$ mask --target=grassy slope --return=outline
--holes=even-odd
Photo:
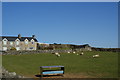
[[[84,52],[86,53],[82,56],[78,56],[75,54],[61,54],[61,57],[56,57],[55,55],[51,54],[33,54],[27,55],[29,54],[19,55],[4,55],[2,59],[3,59],[3,66],[10,71],[14,71],[18,73],[18,74],[27,75],[34,75],[39,73],[39,67],[42,66],[58,65],[62,65],[65,66],[65,73],[69,74],[75,74],[75,75],[83,73],[82,74],[93,76],[96,77],[117,77],[117,72],[118,70],[117,65],[118,61],[117,57],[118,55],[117,53],[109,52]],[[96,53],[98,53],[100,54],[100,58],[92,58],[92,55]]]

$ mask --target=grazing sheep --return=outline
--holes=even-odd
[[[77,52],[74,51],[73,53],[75,54]]]
[[[93,58],[98,58],[99,56],[99,54],[95,54],[97,55],[93,55]]]
[[[58,57],[60,57],[60,54],[56,52],[55,55]]]
[[[58,54],[57,57],[60,57],[60,54]]]
[[[81,55],[85,54],[83,53],[83,52],[79,54]]]
[[[60,54],[56,52],[55,55],[56,55]]]
[[[70,53],[69,50],[68,53]]]

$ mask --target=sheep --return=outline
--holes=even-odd
[[[58,54],[57,57],[60,57],[60,54]]]
[[[70,53],[69,50],[68,53]]]
[[[99,54],[95,54],[97,55],[93,55],[93,58],[98,58],[99,56]]]
[[[60,54],[56,52],[55,55],[58,57],[60,57]]]
[[[77,52],[74,51],[73,53],[75,54]]]
[[[83,53],[83,52],[79,54],[81,55],[85,54]]]

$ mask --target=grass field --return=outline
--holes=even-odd
[[[29,77],[33,77],[40,72],[39,69],[40,66],[46,66],[61,65],[65,66],[65,77],[70,77],[91,78],[113,78],[117,77],[118,73],[118,53],[110,52],[95,52],[91,51],[93,52],[84,52],[84,56],[83,54],[82,56],[70,53],[71,54],[65,53],[61,53],[61,56],[59,57],[54,56],[56,55],[46,53],[44,54],[32,54],[14,55],[3,55],[2,58],[3,62],[3,66],[9,71],[11,72],[15,72],[21,75],[23,75]],[[98,58],[92,58],[92,55],[98,53],[100,54],[100,57]]]

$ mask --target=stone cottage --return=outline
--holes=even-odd
[[[32,37],[23,37],[19,34],[17,37],[13,36],[0,36],[0,49],[1,51],[5,51],[13,49],[20,50],[36,50],[37,48],[37,42],[38,42],[36,38],[35,39],[35,35],[32,35]]]

